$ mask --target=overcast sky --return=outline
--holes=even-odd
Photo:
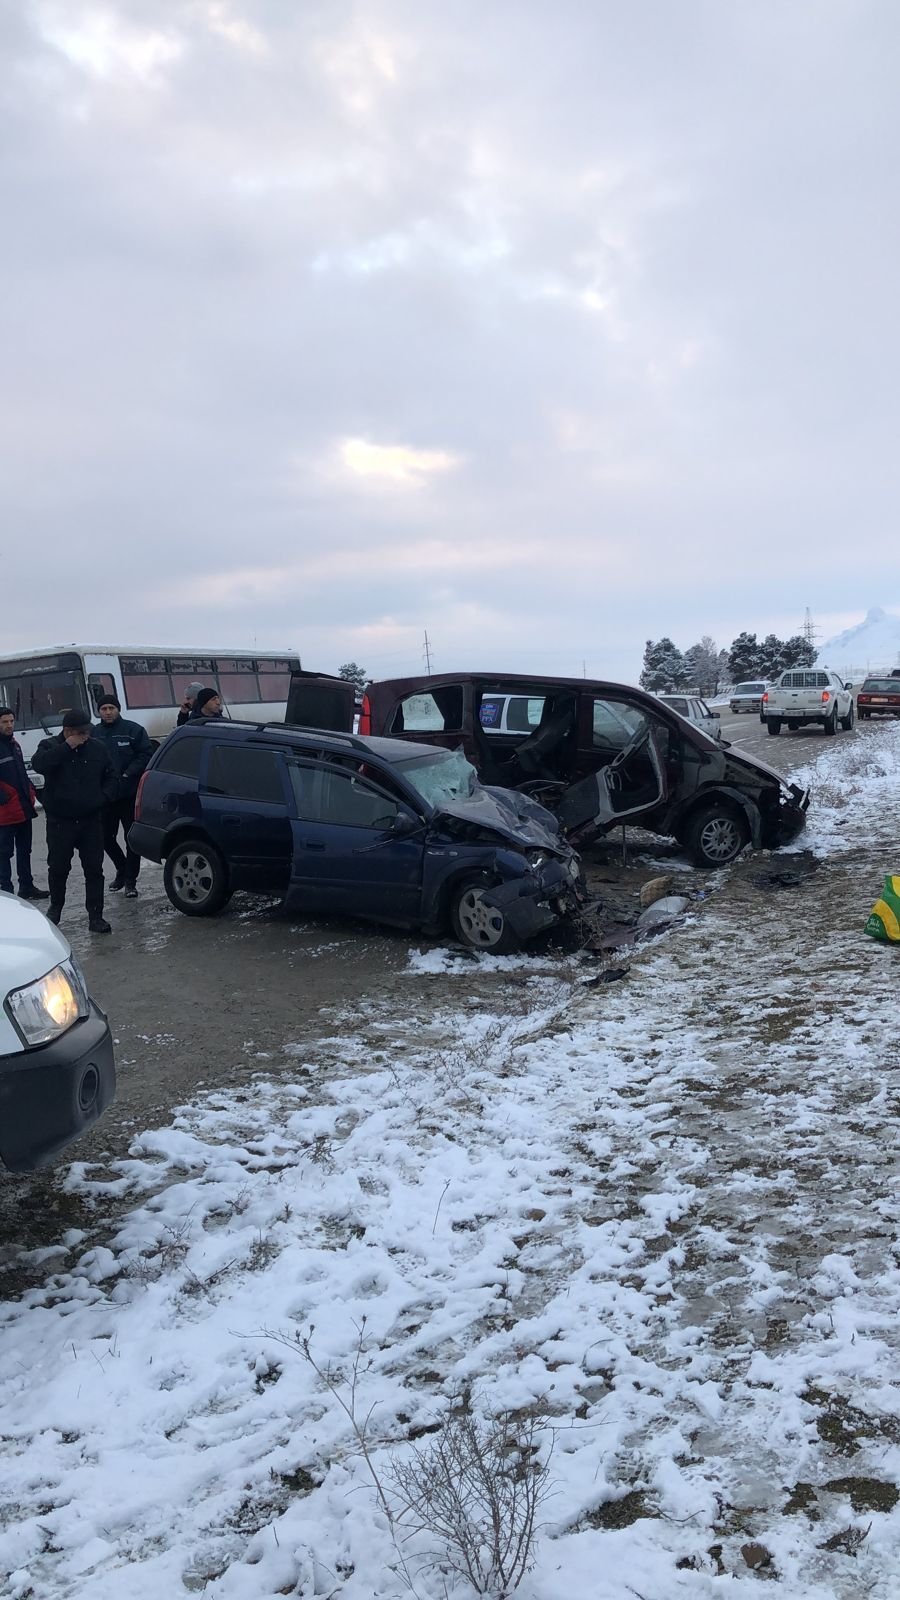
[[[900,608],[898,227],[900,7],[886,0],[359,0],[7,0],[0,10],[0,179],[3,205],[0,501],[4,584],[3,650],[73,641],[299,649],[304,665],[331,669],[353,657],[377,677],[421,670],[426,627],[437,669],[476,665],[635,678],[646,638],[669,632],[683,648],[708,631],[724,645],[742,628],[796,632],[809,605],[825,634],[856,620],[873,603]]]

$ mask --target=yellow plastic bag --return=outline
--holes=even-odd
[[[900,875],[887,875],[885,879],[881,898],[875,904],[865,926],[864,932],[877,940],[884,942],[900,943]]]

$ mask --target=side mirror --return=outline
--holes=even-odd
[[[421,822],[406,811],[398,810],[392,820],[388,831],[396,837],[409,836],[419,831],[421,827]]]
[[[844,686],[845,690],[850,691],[853,689],[853,683],[847,682]]]

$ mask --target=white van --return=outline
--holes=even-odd
[[[82,973],[64,936],[36,907],[2,891],[0,901],[0,1161],[12,1172],[28,1171],[44,1165],[97,1119],[114,1098],[115,1068],[113,1045],[107,1018],[91,999]]]

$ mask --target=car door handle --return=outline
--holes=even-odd
[[[232,814],[233,815],[223,815],[222,820],[223,826],[233,829],[239,828],[241,824],[241,820],[240,816]]]
[[[322,851],[326,848],[324,842],[312,842],[306,841],[303,847],[308,850]]]

